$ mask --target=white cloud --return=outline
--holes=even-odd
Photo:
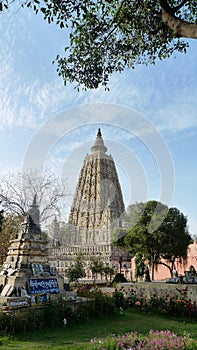
[[[12,127],[18,126],[28,128],[37,128],[42,120],[45,120],[51,116],[58,110],[60,109],[62,104],[65,105],[65,99],[68,105],[73,101],[73,96],[72,89],[63,89],[61,83],[57,80],[52,83],[40,82],[38,79],[32,82],[23,83],[17,75],[13,80],[13,69],[11,65],[8,61],[6,64],[0,67],[0,110],[1,128]]]
[[[174,133],[178,133],[185,130],[197,127],[196,106],[197,105],[196,101],[190,102],[179,102],[173,101],[175,102],[169,102],[167,105],[161,106],[157,113],[155,113],[154,117],[155,123],[161,131],[166,132]],[[185,96],[185,101],[187,101],[187,96]],[[195,95],[194,93],[193,99],[195,99]]]

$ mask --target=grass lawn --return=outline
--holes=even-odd
[[[63,325],[61,328],[57,329],[34,332],[34,331],[19,335],[18,337],[5,337],[0,338],[0,350],[19,349],[30,350],[34,349],[38,350],[42,349],[49,350],[56,350],[71,349],[76,350],[88,348],[88,344],[91,339],[95,337],[98,339],[103,339],[112,334],[119,335],[136,330],[138,333],[145,334],[150,330],[168,330],[172,331],[178,335],[182,335],[185,333],[189,334],[192,338],[197,339],[197,324],[195,321],[192,323],[188,321],[181,321],[174,319],[160,318],[162,317],[139,313],[131,309],[132,310],[127,310],[121,315],[118,313],[112,316],[100,318],[82,323],[67,325],[64,329]]]

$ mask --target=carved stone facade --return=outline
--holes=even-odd
[[[89,244],[106,244],[111,243],[111,234],[114,228],[121,225],[121,217],[125,209],[120,186],[114,162],[111,156],[106,154],[107,149],[105,146],[99,129],[94,145],[91,149],[92,153],[86,156],[81,170],[73,202],[71,208],[69,219],[69,241],[66,243],[73,244],[80,244],[81,246]]]
[[[67,232],[64,236],[63,242],[56,243],[55,248],[52,243],[50,250],[51,264],[63,272],[71,264],[78,253],[83,252],[87,265],[92,256],[101,257],[104,264],[117,267],[117,272],[119,269],[119,261],[121,258],[121,264],[126,266],[130,269],[130,258],[124,253],[112,247],[112,233],[116,227],[123,227],[122,219],[125,209],[120,185],[114,161],[111,155],[106,154],[107,149],[103,141],[100,128],[98,132],[94,143],[91,149],[91,154],[86,155],[80,173],[73,201],[70,212],[68,223]]]

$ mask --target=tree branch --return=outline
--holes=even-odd
[[[161,8],[165,9],[168,13],[173,14],[174,14],[185,5],[188,1],[189,0],[184,0],[178,5],[174,7],[171,7],[168,2],[168,0],[160,0],[160,4]]]
[[[108,39],[111,35],[116,29],[119,26],[120,22],[120,18],[118,21],[118,17],[124,4],[125,4],[125,0],[123,0],[122,3],[121,3],[119,8],[112,21],[110,22],[109,27],[110,28],[115,22],[116,24],[115,25],[108,33],[106,36],[105,38],[104,36],[104,41],[107,41]],[[116,22],[116,18],[117,20],[117,24]],[[98,45],[101,46],[101,45],[102,44]]]
[[[177,37],[192,38],[197,39],[197,25],[195,24],[191,24],[182,20],[178,18],[172,13],[173,11],[165,0],[160,0],[160,2],[162,9],[162,19],[163,23],[173,30],[176,36]]]
[[[159,261],[159,262],[156,263],[156,265],[163,265],[169,269],[171,273],[172,270],[170,266],[164,262]]]
[[[180,4],[175,7],[172,8],[173,12],[174,13],[175,13],[185,5],[188,1],[189,0],[183,0]]]

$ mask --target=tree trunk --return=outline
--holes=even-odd
[[[153,282],[154,280],[154,275],[155,263],[153,259],[152,261],[152,275],[151,278]]]
[[[178,37],[192,38],[197,39],[197,25],[183,21],[175,16],[171,14],[163,7],[162,8],[162,20],[164,24],[165,24],[174,31],[175,35]]]
[[[173,276],[173,270],[176,270],[175,265],[175,260],[176,259],[172,260],[171,269],[170,268],[171,276],[172,278]]]

